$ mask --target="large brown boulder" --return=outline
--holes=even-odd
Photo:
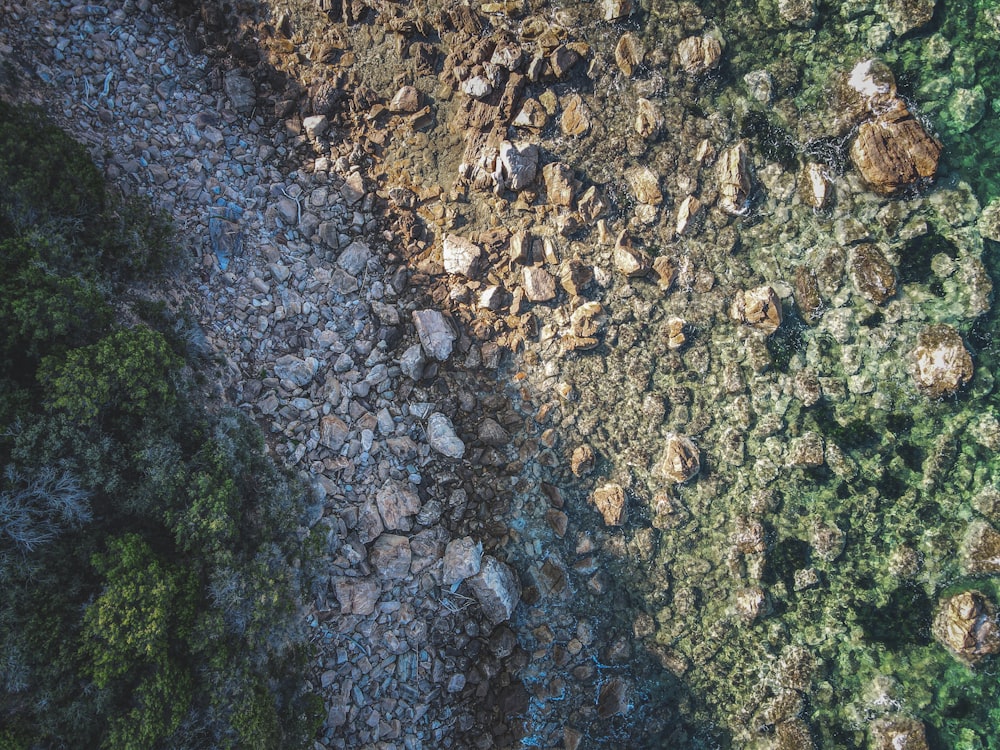
[[[935,175],[942,147],[940,142],[926,132],[920,122],[915,119],[901,99],[893,99],[885,110],[860,125],[850,150],[851,160],[869,186],[877,193],[889,195],[922,179],[929,179]]]
[[[942,600],[932,628],[935,638],[959,660],[971,666],[975,666],[985,658],[1000,651],[1000,628],[997,623],[995,607],[981,592],[973,590],[963,592]]]

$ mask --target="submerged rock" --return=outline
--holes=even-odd
[[[662,133],[665,123],[664,117],[657,106],[649,100],[644,98],[639,98],[636,102],[636,111],[634,128],[638,135],[645,140],[653,140]]]
[[[591,447],[587,444],[583,444],[574,449],[571,459],[571,471],[577,477],[584,477],[592,472],[596,463],[596,457]]]
[[[901,99],[894,99],[886,110],[881,112],[873,119],[862,123],[850,149],[850,159],[866,182],[875,192],[885,195],[890,195],[923,179],[930,179],[935,175],[942,147],[939,141],[929,135],[909,111]]]
[[[595,490],[590,498],[602,515],[607,526],[619,526],[624,523],[626,512],[626,497],[624,489],[619,484],[609,483]]]
[[[935,7],[935,0],[881,0],[877,7],[888,21],[895,35],[902,36],[912,30],[923,26],[930,22],[933,16]]]
[[[680,67],[688,74],[694,76],[702,75],[718,67],[722,52],[722,47],[719,39],[710,35],[694,36],[683,39],[677,46],[677,56]]]
[[[700,469],[700,453],[693,441],[687,436],[671,432],[667,434],[665,441],[666,443],[663,455],[654,469],[654,473],[671,481],[679,484],[687,481],[696,475]]]
[[[663,200],[663,196],[659,186],[659,180],[657,174],[647,167],[639,166],[626,170],[625,177],[637,202],[650,205],[659,205]]]
[[[761,331],[768,335],[772,334],[780,327],[783,318],[781,301],[771,286],[765,285],[753,289],[737,292],[730,309],[730,316],[736,321]]]
[[[974,667],[985,658],[1000,651],[1000,629],[997,624],[995,607],[980,591],[970,590],[942,599],[932,627],[934,637],[961,662]]]
[[[479,572],[466,580],[488,620],[495,625],[508,620],[519,602],[521,589],[519,581],[515,573],[509,566],[489,555],[483,555]]]
[[[743,215],[748,209],[751,186],[750,173],[747,151],[745,143],[740,142],[721,153],[717,164],[717,173],[719,184],[719,206],[725,211],[733,215]]]
[[[616,269],[621,273],[630,278],[644,276],[649,272],[652,262],[651,258],[641,250],[632,246],[631,240],[627,233],[623,230],[617,239],[614,251],[614,261]]]
[[[849,272],[857,290],[864,298],[876,304],[880,304],[896,294],[896,278],[892,267],[877,246],[870,244],[863,244],[858,246],[852,251],[849,263]]]
[[[831,181],[824,166],[810,161],[804,166],[800,182],[801,186],[800,192],[805,203],[817,210],[823,208],[829,199],[831,188]]]
[[[792,281],[794,292],[794,298],[798,312],[803,321],[809,325],[814,325],[819,321],[824,304],[820,294],[818,281],[813,270],[808,265],[800,265],[795,270]]]
[[[972,357],[966,349],[959,332],[947,324],[936,324],[927,327],[919,334],[917,347],[913,351],[914,366],[914,378],[919,389],[931,398],[937,398],[954,393],[971,379],[973,372]]]
[[[633,8],[633,4],[632,0],[602,0],[602,4],[603,16],[605,21],[616,21],[625,18],[631,14]]]
[[[899,716],[877,719],[870,726],[871,750],[928,750],[924,725],[921,721],[909,717]]]
[[[988,523],[980,520],[970,524],[962,544],[960,552],[963,570],[967,575],[994,575],[1000,572],[1000,533]]]
[[[627,32],[619,39],[614,52],[617,65],[625,76],[631,76],[635,69],[644,63],[645,56],[645,48],[640,38],[631,32]]]

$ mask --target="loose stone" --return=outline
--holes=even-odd
[[[668,480],[679,484],[687,481],[697,474],[700,469],[700,455],[698,449],[689,437],[671,432],[666,435],[664,453],[654,470],[655,474]]]
[[[416,310],[411,314],[422,346],[427,355],[439,361],[446,361],[452,352],[453,345],[457,337],[451,325],[441,312],[436,310]]]
[[[516,575],[509,566],[488,555],[483,555],[480,572],[474,576],[467,579],[467,583],[480,605],[484,615],[495,625],[510,619],[520,599],[521,587]]]
[[[619,526],[624,523],[626,511],[626,498],[624,489],[619,484],[609,483],[595,490],[591,496],[591,500],[600,512],[607,526]]]
[[[960,661],[971,666],[976,666],[985,658],[1000,651],[1000,629],[997,624],[995,607],[980,591],[970,590],[946,598],[941,601],[933,623],[932,631],[936,639]]]
[[[930,398],[939,398],[953,393],[971,380],[973,373],[973,361],[959,333],[953,328],[945,324],[936,324],[923,329],[918,338],[918,344],[912,354],[915,365],[914,376],[918,388]]]
[[[459,459],[463,457],[465,452],[465,444],[457,435],[451,420],[445,415],[439,412],[434,412],[428,417],[427,440],[432,449],[450,458]]]

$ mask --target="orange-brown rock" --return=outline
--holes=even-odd
[[[931,136],[913,116],[900,99],[895,99],[886,111],[861,124],[850,150],[851,161],[861,174],[867,184],[877,193],[889,195],[922,179],[932,178],[936,172],[941,151],[941,143]]]
[[[782,322],[782,308],[780,300],[771,286],[764,285],[753,289],[738,292],[730,308],[730,314],[733,319],[739,322],[762,331],[769,336],[779,328]]]
[[[591,499],[604,518],[605,524],[609,526],[621,526],[625,519],[626,496],[624,489],[619,485],[610,483],[595,490]]]
[[[689,437],[674,433],[669,433],[666,437],[666,445],[663,456],[653,472],[675,483],[683,483],[697,474],[700,469],[700,455],[698,449]]]

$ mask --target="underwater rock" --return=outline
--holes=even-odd
[[[448,321],[440,311],[429,309],[427,310],[413,310],[412,317],[421,344],[428,355],[441,362],[446,361],[452,352],[453,344],[457,337],[454,330]]]
[[[927,327],[919,335],[917,345],[912,354],[915,365],[914,376],[918,388],[929,397],[938,398],[953,393],[968,382],[973,374],[973,362],[958,331],[946,324],[936,324]]]
[[[666,256],[657,256],[653,261],[652,266],[659,288],[664,291],[668,291],[673,284],[678,272],[675,264]]]
[[[468,278],[476,278],[479,273],[479,266],[483,253],[482,249],[467,238],[452,234],[448,234],[444,236],[442,253],[445,272],[464,276]]]
[[[846,543],[846,538],[844,533],[836,524],[820,521],[813,526],[810,536],[810,543],[817,558],[825,562],[832,562],[842,553]]]
[[[665,119],[657,107],[649,99],[639,98],[636,102],[635,130],[640,137],[646,140],[653,140],[661,134],[665,125]]]
[[[561,269],[559,278],[561,286],[565,289],[567,293],[573,296],[580,296],[585,289],[590,285],[594,278],[593,268],[577,259],[571,259],[565,263]]]
[[[693,441],[689,437],[671,432],[664,437],[666,444],[662,458],[654,468],[654,474],[679,484],[687,481],[696,475],[700,469],[700,453]]]
[[[871,189],[880,194],[890,195],[922,179],[930,179],[935,175],[942,147],[940,143],[926,132],[921,124],[911,114],[902,100],[894,98],[885,111],[879,113],[875,118],[862,123],[850,148],[850,159]]]
[[[1000,572],[1000,534],[989,523],[980,520],[971,522],[965,535],[960,551],[963,571],[968,575],[994,575]]]
[[[696,196],[690,195],[683,200],[678,208],[676,224],[676,234],[680,236],[685,234],[692,223],[697,217],[702,205],[700,200]]]
[[[782,309],[781,302],[773,288],[767,284],[756,288],[737,292],[735,297],[730,307],[730,315],[733,320],[761,331],[768,335],[774,333],[780,326],[782,322]]]
[[[465,452],[465,444],[457,435],[451,420],[445,415],[439,412],[434,412],[428,418],[427,439],[431,448],[445,456],[452,458],[459,459],[463,457]]]
[[[815,21],[817,17],[817,5],[816,0],[778,0],[778,12],[781,19],[786,23],[793,26],[802,27],[807,27],[812,25]]]
[[[822,209],[826,204],[829,198],[831,190],[831,181],[824,166],[810,161],[804,166],[800,182],[801,188],[800,193],[805,203],[815,209]]]
[[[688,74],[692,76],[700,76],[717,67],[721,58],[722,50],[720,39],[710,35],[705,35],[700,37],[694,36],[683,39],[677,46],[677,56],[680,67]]]
[[[877,719],[870,725],[870,750],[928,750],[924,725],[921,721],[909,717],[899,716]]]
[[[420,95],[417,89],[410,85],[403,85],[397,92],[390,101],[388,107],[390,112],[395,113],[412,113],[418,111],[420,107]]]
[[[665,323],[663,329],[664,336],[668,349],[673,350],[681,348],[686,341],[686,336],[684,332],[686,321],[678,317],[670,317]]]
[[[876,304],[881,304],[891,297],[896,293],[896,278],[892,267],[877,246],[870,244],[862,244],[852,250],[849,263],[849,272],[857,290],[864,298]]]
[[[979,218],[977,226],[982,236],[995,242],[1000,242],[1000,198],[994,198],[982,211]]]
[[[614,51],[615,59],[619,68],[626,77],[630,77],[635,69],[643,63],[645,56],[645,48],[640,38],[631,32],[626,32],[619,40]]]
[[[877,5],[877,10],[887,19],[895,36],[901,36],[912,30],[925,25],[931,21],[935,7],[935,0],[882,0]]]
[[[746,623],[752,623],[767,611],[767,597],[765,591],[759,585],[736,590],[734,607],[737,615]]]
[[[805,721],[799,718],[792,718],[775,725],[771,741],[765,746],[771,750],[812,750],[815,746],[808,727]]]
[[[639,166],[625,170],[625,177],[637,202],[650,205],[659,205],[663,200],[663,196],[659,186],[659,180],[657,174],[647,167]]]
[[[630,278],[643,276],[648,273],[652,265],[652,260],[646,253],[632,246],[631,239],[624,229],[619,235],[614,250],[614,263],[617,270],[621,273]]]
[[[554,299],[557,294],[555,278],[544,268],[536,266],[532,266],[522,269],[522,284],[527,300],[534,302],[542,302]]]
[[[725,150],[720,154],[716,169],[719,183],[719,206],[725,211],[733,215],[742,215],[746,213],[749,207],[749,198],[751,186],[750,173],[746,145],[742,141]]]
[[[574,177],[572,168],[567,164],[560,162],[554,162],[544,166],[542,172],[549,204],[560,206],[571,207],[577,190],[581,184]]]
[[[618,484],[610,483],[594,490],[591,500],[601,513],[607,526],[619,526],[624,523],[626,512],[626,497],[624,489]]]
[[[790,466],[799,467],[817,467],[824,464],[824,439],[819,433],[809,431],[791,441],[788,456],[788,462]]]
[[[604,21],[616,21],[625,18],[631,14],[633,8],[633,4],[632,0],[603,0],[602,5]]]
[[[1000,652],[1000,629],[997,624],[995,607],[980,591],[970,590],[943,599],[939,604],[939,608],[932,627],[933,636],[961,662],[973,667],[988,656]]]
[[[480,572],[465,581],[478,601],[484,614],[490,622],[496,625],[509,619],[520,600],[521,587],[515,572],[506,564],[489,555],[483,555]]]
[[[535,181],[539,157],[539,150],[537,145],[520,143],[516,144],[504,140],[500,145],[499,156],[502,175],[508,188],[514,191],[522,190]]]
[[[562,115],[560,119],[560,129],[565,136],[574,136],[583,135],[590,131],[591,124],[590,113],[580,94],[573,93],[566,97]]]
[[[603,306],[598,302],[589,300],[571,313],[571,330],[575,337],[587,339],[595,337],[605,325],[607,318]]]
[[[792,281],[795,303],[800,316],[808,325],[815,325],[819,320],[824,306],[820,293],[818,281],[812,268],[806,265],[799,265],[795,270]]]
[[[591,447],[587,444],[583,444],[574,449],[571,459],[571,470],[575,477],[584,477],[592,472],[596,463],[596,457]]]
[[[756,70],[744,75],[743,79],[751,98],[763,104],[769,104],[773,96],[774,82],[773,78],[769,72],[765,70]]]

